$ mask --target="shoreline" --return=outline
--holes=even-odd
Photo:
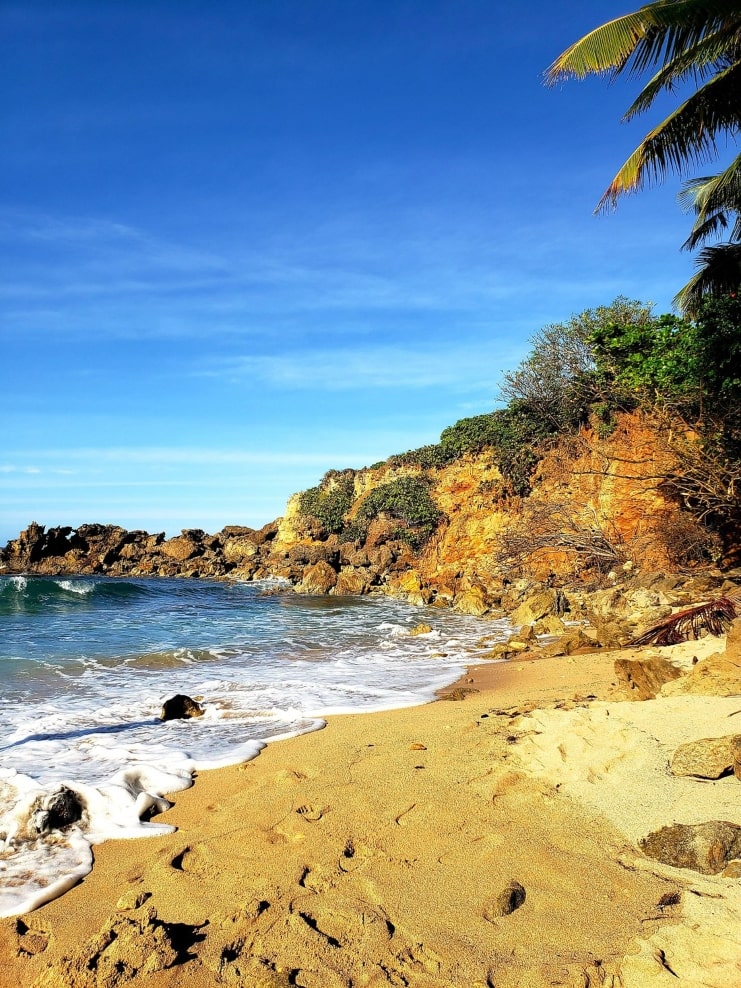
[[[535,711],[589,713],[590,707],[617,699],[613,662],[618,652],[604,651],[575,656],[474,665],[442,694],[468,690],[461,700],[445,700],[389,711],[327,717],[327,728],[268,745],[257,758],[237,766],[198,773],[196,785],[174,796],[174,807],[157,820],[178,826],[175,834],[98,845],[92,874],[64,896],[19,919],[0,920],[0,957],[10,983],[26,988],[92,988],[142,984],[156,988],[242,984],[265,988],[294,985],[316,988],[352,985],[470,986],[583,985],[585,974],[622,970],[628,958],[640,956],[648,935],[679,928],[677,910],[657,910],[661,897],[702,876],[676,869],[637,867],[640,855],[605,815],[560,793],[557,786],[528,771],[519,752],[528,735],[528,715]],[[525,890],[525,902],[509,915],[497,915],[497,902],[513,880]],[[653,981],[627,980],[638,988]]]

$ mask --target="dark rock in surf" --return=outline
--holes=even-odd
[[[161,721],[167,721],[175,719],[187,719],[202,716],[204,712],[202,706],[196,701],[186,695],[179,694],[172,697],[164,702],[160,716]]]
[[[62,785],[58,791],[40,800],[40,804],[33,815],[33,821],[36,832],[40,834],[49,832],[53,830],[62,830],[81,820],[84,809],[84,805],[78,793]]]

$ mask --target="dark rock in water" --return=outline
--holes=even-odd
[[[526,895],[525,888],[517,881],[512,880],[485,908],[483,915],[490,922],[497,918],[509,915],[525,903]]]
[[[34,814],[33,819],[36,831],[40,834],[49,832],[53,830],[62,830],[77,822],[82,818],[84,806],[80,796],[74,791],[62,785],[58,791],[43,799],[39,807]]]
[[[186,695],[178,694],[167,700],[163,705],[160,717],[161,721],[168,721],[174,719],[185,719],[202,716],[204,711],[201,705],[196,701]]]
[[[674,867],[690,869],[705,874],[719,874],[731,860],[741,858],[741,826],[725,821],[710,821],[705,823],[693,825],[677,824],[661,828],[641,840],[639,844],[646,855]]]

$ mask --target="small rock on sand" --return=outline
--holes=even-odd
[[[719,874],[731,860],[741,858],[741,826],[725,821],[711,821],[695,825],[677,824],[664,827],[640,840],[640,846],[646,855],[674,867],[690,869],[705,874]]]
[[[689,776],[707,779],[717,779],[732,772],[734,767],[734,750],[738,751],[741,746],[741,735],[728,735],[723,737],[699,739],[682,744],[675,751],[671,761],[671,773],[676,776]]]

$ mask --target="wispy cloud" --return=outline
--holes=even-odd
[[[236,356],[213,361],[195,374],[222,378],[233,383],[260,380],[278,388],[341,391],[371,388],[403,388],[464,387],[468,393],[482,386],[490,389],[498,370],[509,364],[520,349],[517,344],[497,344],[469,340],[447,347],[421,345],[417,348],[389,345],[348,348],[301,349],[277,354]]]
[[[35,466],[8,464],[0,464],[0,474],[11,474],[34,475],[40,474],[42,472],[40,468]]]
[[[193,468],[210,466],[283,467],[318,467],[326,462],[328,453],[324,452],[270,451],[195,447],[159,446],[120,447],[78,447],[59,449],[36,449],[30,452],[38,461],[54,464],[61,459],[74,465],[76,469],[53,467],[56,474],[73,475],[82,467],[98,467],[103,471],[115,466],[184,466]],[[28,466],[21,464],[5,464],[0,467],[0,474],[37,474],[48,471],[35,466]],[[358,451],[348,452],[334,451],[330,454],[343,460],[357,459]]]
[[[0,214],[0,246],[6,247],[0,300],[4,300],[4,323],[13,331],[56,337],[141,338],[268,336],[276,332],[305,336],[321,324],[325,333],[362,333],[380,319],[421,319],[437,325],[458,316],[469,325],[488,317],[492,325],[523,311],[523,299],[531,312],[560,296],[598,291],[584,282],[589,241],[584,238],[584,264],[579,268],[574,259],[573,230],[568,234],[572,249],[567,251],[563,232],[544,240],[540,227],[525,224],[502,239],[477,215],[458,214],[456,224],[435,224],[435,217],[411,214],[395,227],[392,216],[374,220],[369,214],[339,216],[330,224],[314,229],[306,219],[284,229],[257,228],[248,240],[231,230],[188,235],[183,241],[110,218]]]

